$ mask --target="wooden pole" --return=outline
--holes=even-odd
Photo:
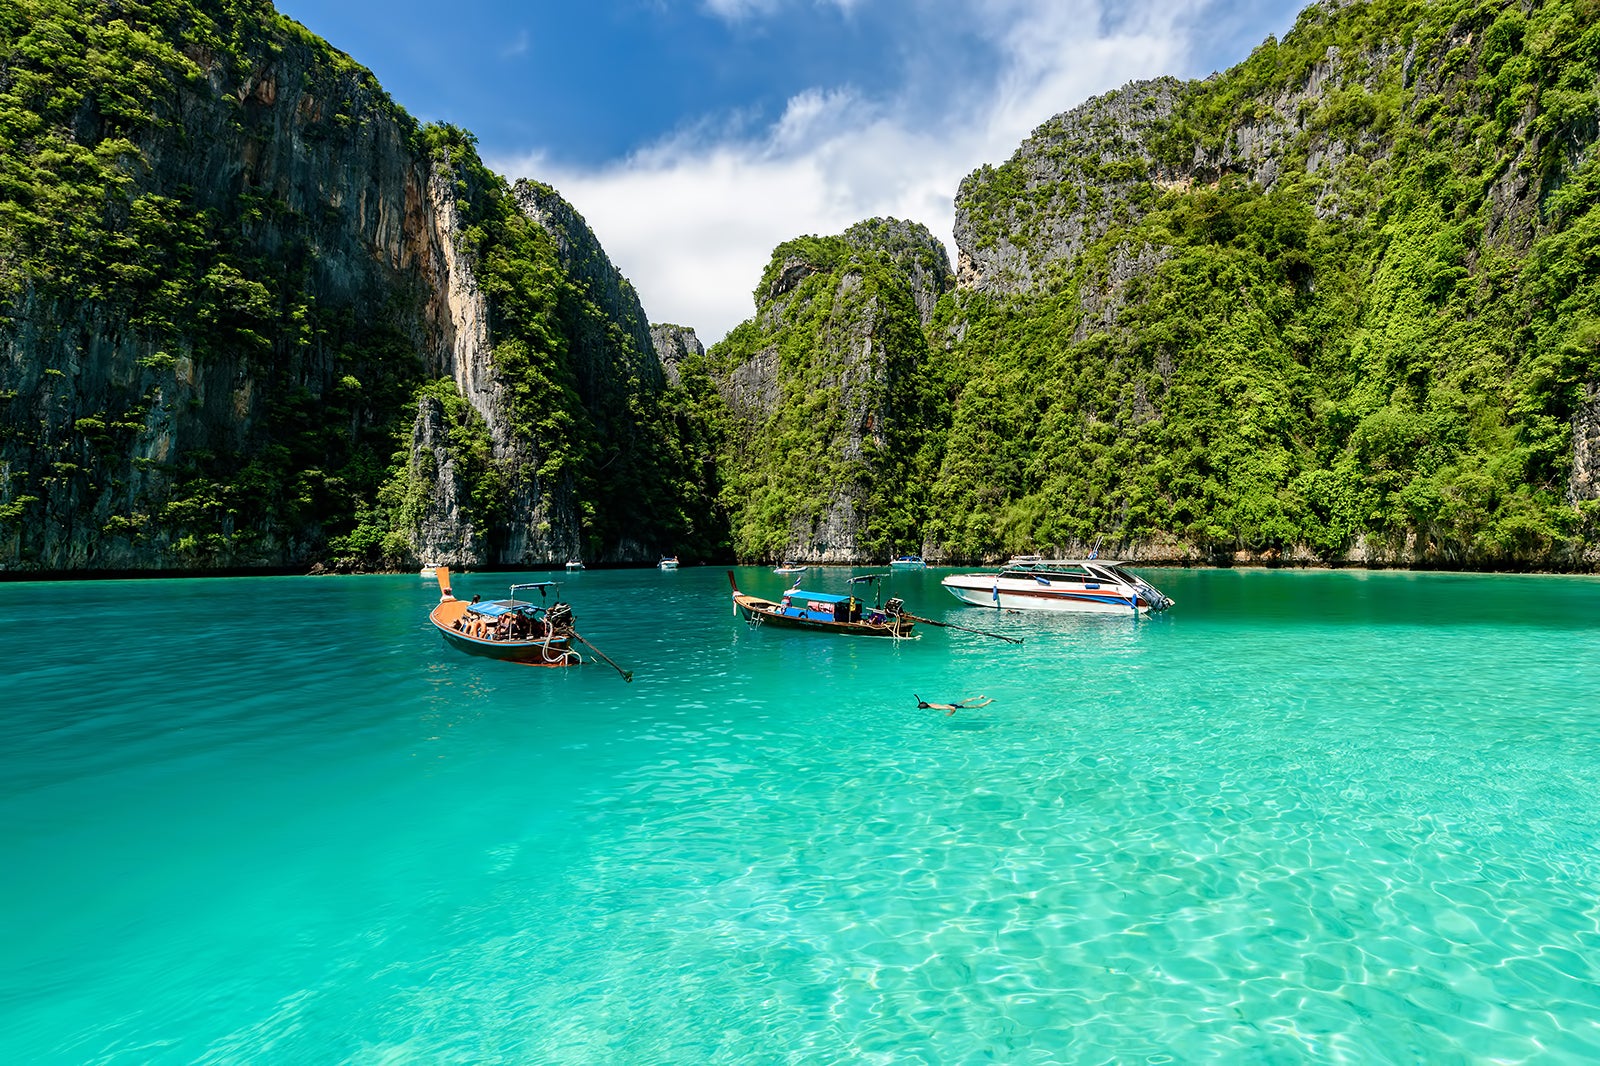
[[[921,623],[946,628],[950,628],[985,636],[1011,643],[1018,644],[1024,643],[1021,638],[1014,638],[977,629],[954,624],[941,622],[913,615],[907,612],[902,611],[899,616]]]
[[[583,644],[596,654],[599,658],[614,668],[623,678],[625,682],[631,683],[633,676],[632,671],[624,670],[596,647],[574,631],[571,632],[572,638]]]

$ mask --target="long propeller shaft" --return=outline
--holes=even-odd
[[[572,638],[583,644],[602,660],[613,667],[622,677],[625,682],[631,683],[633,676],[632,671],[625,670],[575,631],[571,631]]]
[[[950,623],[941,622],[913,615],[902,611],[900,616],[915,622],[977,634],[1016,644],[1022,644],[1024,640],[973,628]]]

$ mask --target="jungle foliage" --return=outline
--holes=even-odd
[[[665,388],[653,356],[562,268],[552,237],[518,211],[506,182],[483,167],[470,134],[448,126],[420,127],[384,94],[369,73],[261,0],[17,0],[0,7],[0,327],[19,348],[36,346],[39,361],[0,381],[8,435],[0,467],[0,534],[90,519],[102,537],[152,545],[170,566],[198,568],[318,560],[354,567],[410,566],[432,472],[409,453],[419,402],[443,403],[453,470],[466,480],[467,519],[491,553],[507,535],[509,490],[530,477],[551,511],[572,515],[586,554],[667,546],[693,558],[725,551],[726,521],[716,514],[690,399]],[[488,428],[447,381],[434,380],[424,364],[424,281],[413,272],[342,266],[333,250],[347,239],[349,201],[296,206],[268,185],[252,185],[244,159],[213,160],[228,179],[205,181],[206,139],[239,146],[241,156],[270,149],[273,113],[250,102],[262,71],[305,78],[295,135],[336,157],[374,128],[396,131],[402,167],[416,161],[450,171],[469,256],[489,306],[493,367],[508,400],[509,434],[534,461],[528,468],[494,457]],[[38,542],[23,542],[18,560],[26,565]]]
[[[345,92],[362,95],[408,131],[416,126],[384,97],[367,72],[258,0],[128,0],[114,4],[72,0],[16,0],[0,9],[0,330],[68,329],[67,323],[104,323],[96,335],[43,347],[44,367],[25,368],[5,396],[8,424],[17,426],[2,491],[15,503],[54,508],[64,520],[94,520],[105,537],[162,543],[173,566],[253,565],[286,541],[314,542],[354,521],[353,502],[375,493],[390,455],[397,417],[423,373],[413,342],[398,329],[396,309],[414,293],[366,292],[363,306],[317,300],[314,281],[322,219],[302,217],[265,191],[238,195],[157,174],[162,149],[184,151],[183,100],[207,94],[204,78],[242,79],[260,59],[291,47],[306,48]],[[225,412],[203,413],[195,397],[174,407],[177,375],[194,382],[221,362],[245,366],[262,405],[254,432],[243,437]],[[128,350],[150,353],[108,376],[103,390],[59,365],[125,357]],[[224,126],[249,136],[248,119],[236,109]],[[150,453],[137,442],[153,438],[182,443]],[[29,511],[13,507],[8,524],[19,527]],[[270,220],[271,245],[259,238]]]
[[[1091,545],[1182,558],[1391,558],[1453,566],[1576,566],[1600,536],[1600,504],[1573,489],[1573,426],[1600,378],[1600,0],[1365,0],[1308,7],[1290,32],[1212,80],[1132,85],[1115,121],[1046,122],[1015,159],[977,171],[961,188],[970,251],[1020,249],[1031,267],[987,288],[946,292],[928,315],[929,278],[948,274],[942,251],[888,219],[778,247],[755,290],[758,314],[665,384],[636,324],[587,286],[460,129],[416,125],[360,67],[259,0],[15,0],[0,7],[0,341],[45,354],[0,369],[0,546],[24,527],[48,537],[87,521],[106,539],[165,544],[174,566],[258,565],[269,556],[373,566],[407,563],[435,471],[410,450],[418,404],[439,404],[474,526],[491,550],[511,527],[504,501],[527,480],[573,519],[582,550],[769,558],[839,535],[868,558],[915,548],[957,559]],[[303,54],[318,103],[306,142],[340,146],[375,119],[392,124],[416,159],[451,175],[474,270],[489,304],[493,368],[507,396],[508,431],[532,464],[497,459],[489,427],[423,357],[423,282],[394,273],[335,294],[324,272],[339,208],[298,208],[265,187],[214,189],[181,167],[205,152],[189,128],[199,106],[217,108],[224,134],[259,148],[271,135],[246,102],[262,59]],[[87,386],[86,365],[125,362]],[[1270,141],[1274,166],[1263,171],[1250,153]]]
[[[879,555],[916,548],[943,417],[930,353],[907,275],[949,273],[941,250],[919,226],[921,239],[905,239],[906,225],[892,220],[871,220],[838,237],[801,236],[776,248],[755,292],[761,315],[735,328],[707,354],[708,382],[718,381],[731,403],[705,393],[706,418],[721,429],[721,499],[733,522],[732,545],[737,557],[769,560],[836,547]]]
[[[495,370],[509,402],[509,429],[513,437],[531,446],[536,461],[532,472],[562,511],[579,516],[583,553],[594,559],[628,541],[650,554],[666,549],[697,560],[726,552],[726,526],[707,489],[705,432],[685,389],[666,385],[643,323],[621,323],[562,263],[554,237],[519,209],[507,184],[479,161],[471,134],[449,125],[426,126],[421,134],[438,163],[454,168],[464,229],[463,240],[489,304]],[[487,523],[492,547],[505,515],[493,515]],[[500,471],[499,477],[525,476],[525,471]]]
[[[963,560],[1029,550],[1082,550],[1104,537],[1108,549],[1179,558],[1370,557],[1446,566],[1572,565],[1597,536],[1595,501],[1570,498],[1573,415],[1600,376],[1600,154],[1600,6],[1593,1],[1376,0],[1308,8],[1283,41],[1269,40],[1238,67],[1205,82],[1132,85],[1131,113],[1148,123],[1138,144],[1117,123],[1045,124],[1018,158],[978,172],[962,186],[970,233],[981,248],[1002,239],[1037,251],[1070,211],[1105,221],[1079,253],[1036,275],[1026,292],[959,291],[941,306],[926,349],[948,356],[907,372],[947,386],[929,422],[939,459],[898,492],[926,549]],[[781,515],[759,491],[735,521],[741,550],[758,551],[782,531]],[[746,454],[742,485],[788,476],[803,433],[792,427],[776,447]],[[1253,181],[1239,131],[1278,137],[1276,178],[1265,188]],[[826,467],[823,477],[783,485],[785,495],[808,506],[840,476]]]

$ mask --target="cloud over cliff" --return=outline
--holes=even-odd
[[[791,96],[780,118],[758,126],[736,111],[707,116],[621,159],[597,166],[566,165],[542,152],[487,160],[497,171],[552,183],[583,214],[616,264],[635,284],[651,319],[693,326],[710,342],[752,313],[751,291],[774,245],[803,233],[835,233],[866,217],[891,216],[921,221],[949,242],[956,186],[976,166],[1004,161],[1036,125],[1094,95],[1133,80],[1165,74],[1204,75],[1218,49],[1230,51],[1222,66],[1236,61],[1267,33],[1287,28],[1295,7],[1270,0],[1230,6],[1223,20],[1213,0],[983,0],[977,3],[884,0],[906,7],[896,39],[884,41],[884,61],[895,73],[890,89],[867,92],[851,85],[817,85]],[[708,4],[712,17],[776,20],[799,0]]]

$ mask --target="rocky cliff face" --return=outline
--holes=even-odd
[[[709,352],[723,403],[732,416],[731,447],[722,459],[732,502],[735,552],[743,558],[795,558],[828,563],[861,562],[915,546],[912,471],[923,436],[938,417],[920,375],[930,356],[923,330],[953,279],[943,246],[921,225],[874,218],[834,238],[802,238],[777,248],[759,287],[756,315]]]
[[[679,385],[681,378],[680,366],[690,358],[703,359],[706,351],[693,328],[669,324],[653,324],[650,329],[651,342],[667,381],[673,385]]]
[[[1600,500],[1600,389],[1589,383],[1573,415],[1572,431],[1573,441],[1573,463],[1568,485],[1568,500],[1573,503]]]
[[[411,352],[412,375],[458,373],[471,384],[471,331],[481,325],[439,209],[448,193],[411,141],[413,129],[362,70],[330,66],[326,47],[287,32],[271,40],[272,49],[241,64],[196,45],[187,56],[197,75],[156,103],[158,120],[133,131],[136,159],[130,213],[168,211],[153,224],[179,229],[205,275],[183,281],[210,291],[203,339],[180,308],[157,323],[133,300],[25,283],[9,300],[0,337],[0,388],[18,431],[0,445],[5,499],[25,502],[11,528],[7,565],[45,570],[291,565],[306,559],[322,535],[317,518],[250,520],[263,515],[247,486],[228,485],[229,494],[194,484],[248,467],[254,454],[280,444],[284,402],[291,393],[310,410],[344,388],[339,417],[356,437],[380,413],[358,395],[365,362],[342,349],[358,329],[385,334]],[[92,123],[80,135],[92,145],[110,134]],[[129,221],[113,217],[110,226],[128,232]]]
[[[1592,490],[1592,399],[1600,374],[1584,304],[1597,290],[1581,264],[1593,219],[1600,59],[1585,29],[1586,5],[1558,1],[1474,8],[1327,1],[1310,6],[1282,41],[1270,39],[1239,67],[1201,82],[1134,82],[1044,122],[1007,162],[970,174],[957,194],[958,294],[942,332],[964,378],[939,482],[933,535],[956,554],[1088,545],[1108,533],[1134,558],[1352,561],[1386,565],[1587,567],[1595,562],[1593,512],[1579,506]],[[1492,435],[1529,442],[1526,467],[1489,442]]]
[[[1188,175],[1162,175],[1150,147],[1151,134],[1170,121],[1181,97],[1193,87],[1172,78],[1130,84],[1121,90],[1095,97],[1041,125],[1003,166],[984,166],[963,180],[957,194],[954,234],[959,253],[957,279],[963,288],[999,295],[1032,293],[1056,284],[1090,243],[1102,236],[1118,218],[1126,220],[1137,210],[1135,192],[1147,187],[1153,177],[1174,183],[1190,179]]]
[[[343,553],[373,563],[542,564],[579,554],[644,557],[650,547],[605,533],[605,508],[584,497],[586,451],[557,475],[547,441],[525,415],[543,386],[551,408],[610,455],[647,450],[625,419],[635,393],[659,395],[665,384],[638,301],[576,214],[549,189],[519,187],[515,201],[560,246],[560,268],[545,278],[555,289],[554,374],[531,383],[495,352],[503,339],[479,275],[482,240],[468,250],[466,204],[482,226],[484,206],[504,196],[464,139],[421,131],[356,64],[264,6],[241,5],[224,17],[178,2],[151,24],[125,12],[134,42],[166,65],[133,83],[150,100],[125,116],[96,112],[116,67],[96,68],[99,24],[52,30],[61,13],[40,9],[36,36],[83,46],[78,79],[57,84],[64,112],[40,111],[45,133],[6,145],[8,154],[117,152],[121,174],[72,193],[105,205],[83,247],[20,228],[4,233],[16,253],[0,265],[0,399],[9,429],[0,443],[0,562],[10,570],[153,570],[306,566]],[[0,90],[16,83],[6,69],[62,78],[50,52],[26,37],[0,59]],[[388,495],[406,499],[400,510],[376,499],[383,469],[407,437],[414,450]],[[423,381],[450,381],[468,406],[445,412],[436,398],[414,399]],[[484,452],[468,460],[461,449],[481,437]],[[163,51],[165,39],[190,41],[182,51]]]

